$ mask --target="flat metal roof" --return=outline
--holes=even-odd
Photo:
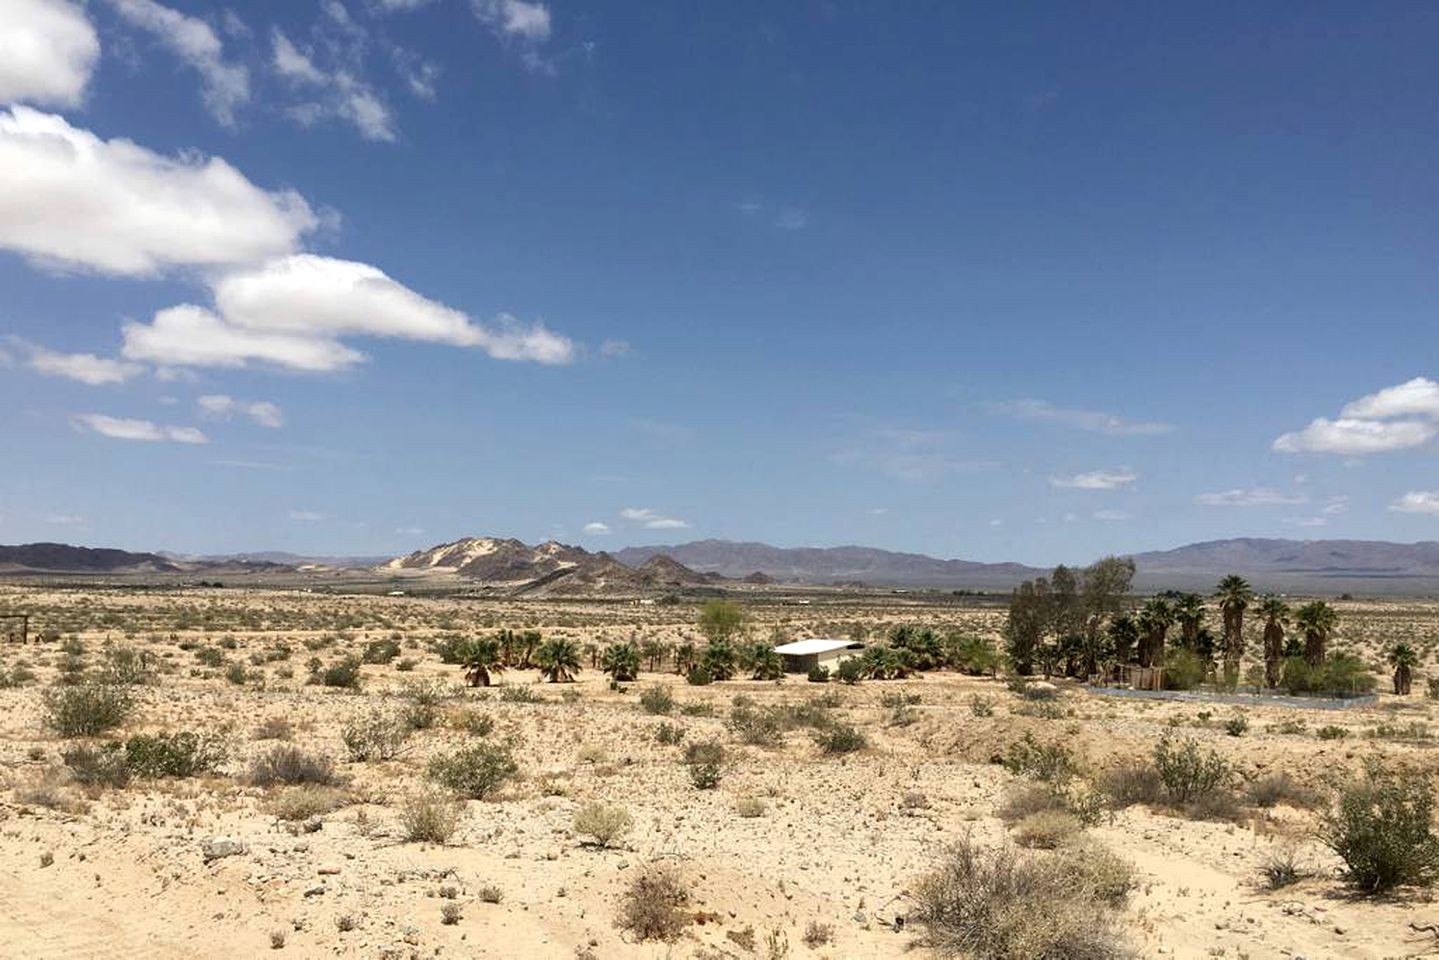
[[[831,652],[843,649],[862,649],[864,645],[855,641],[844,639],[813,638],[801,640],[778,646],[774,650],[781,655],[810,655]]]

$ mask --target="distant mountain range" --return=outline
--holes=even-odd
[[[533,547],[513,538],[469,537],[395,558],[306,556],[284,553],[256,553],[197,557],[81,547],[51,543],[0,547],[0,573],[63,573],[152,574],[244,572],[306,573],[321,568],[399,579],[434,576],[473,582],[476,587],[507,595],[599,596],[773,583],[1004,591],[1047,570],[1016,563],[979,563],[857,546],[784,548],[761,543],[714,540],[596,552],[551,541]],[[1439,543],[1239,538],[1192,544],[1170,550],[1136,554],[1136,589],[1206,589],[1228,572],[1243,575],[1264,591],[1415,595],[1439,593]]]

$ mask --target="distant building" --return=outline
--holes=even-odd
[[[842,661],[858,655],[864,648],[864,643],[843,639],[811,638],[777,646],[775,650],[782,658],[786,673],[807,673],[815,667],[824,666],[832,670]]]

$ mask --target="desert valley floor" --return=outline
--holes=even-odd
[[[738,679],[694,687],[665,666],[615,690],[590,653],[612,640],[697,641],[693,603],[514,602],[253,590],[0,586],[0,612],[28,612],[45,641],[4,645],[0,728],[0,954],[24,958],[332,956],[377,957],[933,957],[908,917],[915,885],[947,846],[967,837],[989,846],[1014,842],[1000,811],[1022,780],[999,763],[1023,736],[1067,747],[1083,770],[1104,770],[1147,755],[1166,733],[1191,737],[1233,764],[1239,789],[1287,773],[1285,794],[1204,820],[1135,805],[1105,811],[1082,837],[1132,865],[1135,885],[1117,912],[1118,930],[1139,957],[1388,958],[1436,955],[1438,908],[1424,893],[1356,900],[1335,880],[1336,859],[1314,836],[1319,799],[1373,756],[1430,772],[1436,767],[1434,702],[1416,693],[1338,710],[1117,698],[1061,683],[1057,699],[1035,703],[997,679],[937,671],[903,680],[850,684]],[[75,745],[47,727],[45,694],[69,673],[99,669],[124,649],[152,675],[133,687],[134,709],[111,737],[190,730],[223,744],[224,760],[198,777],[133,779],[120,787],[78,782],[61,759]],[[905,622],[997,638],[1004,608],[925,598],[832,598],[805,605],[753,602],[751,632],[762,638],[871,634]],[[489,689],[472,689],[434,650],[446,636],[491,633],[502,627],[567,636],[585,646],[576,682],[544,684],[535,670],[504,670]],[[409,841],[407,806],[430,793],[429,761],[480,740],[509,747],[519,771],[488,798],[463,801],[455,831],[444,843]],[[1339,645],[1378,660],[1382,644],[1404,638],[1433,658],[1439,603],[1388,600],[1343,602]],[[630,879],[657,861],[670,865],[689,891],[682,930],[670,941],[640,941],[617,923]],[[784,724],[760,743],[746,744],[733,715],[784,705],[792,717],[820,713],[864,734],[863,749],[827,752],[804,724]],[[335,761],[331,785],[259,785],[253,762],[282,743]],[[392,759],[352,761],[344,733],[368,716],[421,716]],[[310,658],[329,664],[393,638],[399,655],[361,666],[358,690],[306,683]],[[576,831],[576,812],[596,803],[627,812],[630,827],[605,846]],[[725,749],[717,787],[697,790],[684,747],[713,739]],[[1308,877],[1271,892],[1260,874],[1279,849],[1292,851]]]

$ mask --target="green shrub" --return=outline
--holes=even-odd
[[[1027,732],[1020,740],[1011,745],[1002,763],[1010,772],[1020,775],[1026,775],[1043,782],[1055,782],[1078,775],[1078,765],[1071,751],[1061,743],[1044,744],[1037,741],[1032,733]]]
[[[825,665],[817,664],[809,669],[806,674],[808,682],[815,683],[827,683],[830,678],[830,670]]]
[[[1348,731],[1344,728],[1333,724],[1320,727],[1316,732],[1317,737],[1322,740],[1333,740],[1342,739],[1348,736]]]
[[[1225,723],[1225,730],[1228,735],[1234,737],[1241,737],[1247,732],[1249,725],[1247,717],[1242,714],[1237,714]]]
[[[1416,772],[1394,773],[1371,761],[1364,778],[1344,788],[1322,824],[1321,838],[1345,863],[1344,881],[1366,894],[1378,894],[1398,886],[1427,885],[1439,877],[1439,840],[1432,831],[1434,792],[1427,776]]]
[[[705,741],[690,744],[685,753],[685,760],[693,785],[698,789],[715,789],[721,780],[725,753],[723,745],[716,741]]]
[[[673,746],[682,742],[686,731],[680,724],[668,722],[662,722],[655,728],[655,736],[657,743]]]
[[[1187,737],[1177,743],[1167,734],[1156,745],[1154,751],[1155,766],[1169,802],[1182,806],[1201,802],[1227,787],[1231,777],[1230,767],[1218,753],[1212,750],[1202,750],[1196,740]]]
[[[632,825],[632,818],[625,808],[617,806],[609,806],[599,803],[589,803],[577,809],[573,819],[573,828],[577,834],[591,838],[594,844],[603,848],[611,847],[627,833]]]
[[[184,778],[214,771],[227,758],[222,739],[213,735],[184,731],[172,734],[135,735],[124,744],[128,766],[135,775],[148,778]]]
[[[727,725],[744,744],[770,747],[777,746],[786,725],[781,711],[771,708],[758,708],[749,697],[741,695],[734,698]]]
[[[836,723],[823,730],[813,732],[812,737],[823,753],[834,755],[854,752],[865,749],[868,744],[866,736],[857,728],[848,724]]]
[[[361,653],[363,662],[369,664],[388,664],[400,655],[401,650],[399,644],[392,639],[380,639],[369,642]]]
[[[666,715],[672,712],[675,706],[674,697],[666,687],[659,685],[655,685],[647,688],[640,693],[639,702],[645,713],[653,715]]]
[[[122,686],[83,683],[76,686],[46,691],[42,698],[47,722],[60,736],[68,738],[96,736],[121,725],[129,716],[133,708],[133,701],[127,688]]]
[[[701,664],[693,667],[687,672],[686,677],[687,682],[691,685],[701,686],[708,685],[714,682],[714,678],[710,670]]]
[[[860,657],[851,657],[839,662],[834,672],[835,679],[846,684],[854,684],[860,681],[865,676],[865,666]]]
[[[410,732],[410,727],[398,717],[376,709],[350,722],[342,729],[342,738],[347,750],[348,758],[351,762],[384,761],[392,760],[399,755]]]
[[[351,656],[342,659],[321,669],[315,676],[315,680],[323,686],[330,687],[357,690],[361,687],[361,664],[359,659]]]
[[[1163,666],[1163,679],[1165,688],[1172,690],[1193,690],[1204,682],[1208,669],[1208,664],[1193,651],[1183,648],[1172,648],[1165,654]]]
[[[504,783],[518,774],[518,766],[508,748],[486,743],[481,743],[460,749],[454,753],[435,757],[430,761],[427,771],[430,778],[464,797],[475,799],[484,799],[494,794]]]

